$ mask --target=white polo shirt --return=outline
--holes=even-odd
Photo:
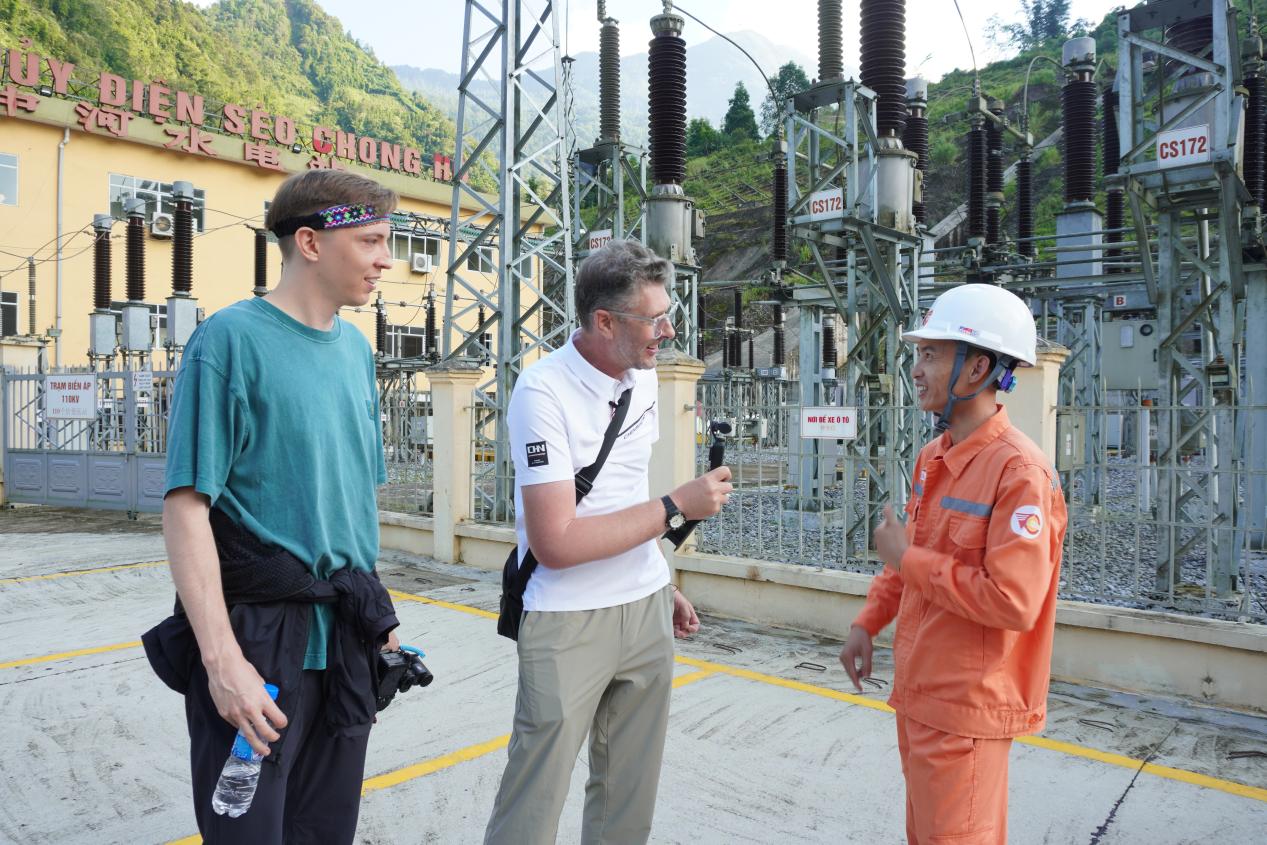
[[[573,479],[577,472],[595,461],[612,415],[612,405],[628,386],[633,386],[627,418],[590,492],[577,506],[578,518],[617,512],[650,499],[648,473],[652,445],[658,437],[657,378],[654,370],[628,370],[620,381],[609,377],[588,363],[574,346],[575,332],[566,345],[525,369],[517,381],[510,400],[508,419],[511,446],[516,472],[516,526],[521,562],[528,547],[522,493],[525,486]],[[542,563],[535,571],[524,594],[525,611],[566,611],[604,608],[632,602],[652,594],[669,583],[668,566],[655,540],[650,540],[626,552],[564,569],[551,569]]]

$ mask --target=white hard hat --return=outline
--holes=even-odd
[[[1010,291],[996,285],[974,283],[960,285],[941,294],[924,317],[921,327],[902,333],[902,340],[913,343],[921,339],[960,341],[1014,360],[1024,366],[1035,366],[1037,338],[1034,317],[1026,303]]]

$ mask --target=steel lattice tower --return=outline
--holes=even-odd
[[[493,456],[492,470],[475,474],[473,517],[505,522],[513,516],[513,475],[506,416],[511,389],[524,364],[563,344],[575,323],[573,291],[572,250],[562,62],[558,15],[552,0],[505,0],[492,4],[466,0],[464,24],[464,46],[456,128],[450,244],[443,332],[443,355],[446,361],[475,358],[495,362],[495,375],[475,389],[475,454]],[[470,182],[495,181],[498,197],[494,203]],[[481,270],[491,249],[493,283],[470,267]],[[464,215],[463,204],[476,209]]]
[[[1183,558],[1202,557],[1214,595],[1231,599],[1235,593],[1251,512],[1264,507],[1256,477],[1261,471],[1262,450],[1250,445],[1263,439],[1262,412],[1267,366],[1262,329],[1245,318],[1267,314],[1267,273],[1261,264],[1247,266],[1244,256],[1253,239],[1242,227],[1247,195],[1236,168],[1240,147],[1232,131],[1242,119],[1243,98],[1237,91],[1240,55],[1233,11],[1225,0],[1203,0],[1195,3],[1146,5],[1118,14],[1119,60],[1118,68],[1120,175],[1141,244],[1148,242],[1145,221],[1150,216],[1157,224],[1155,265],[1147,250],[1141,253],[1149,301],[1156,306],[1162,338],[1158,356],[1161,408],[1158,418],[1156,519],[1161,526],[1155,588],[1173,598],[1183,579]],[[1205,160],[1171,165],[1145,154],[1158,149],[1158,136],[1176,132],[1197,134],[1204,125],[1211,152]],[[1157,105],[1143,61],[1146,51],[1168,60],[1156,63],[1177,83],[1164,104]],[[1237,475],[1250,470],[1246,490],[1237,490]],[[1146,33],[1160,29],[1167,33],[1161,42]]]

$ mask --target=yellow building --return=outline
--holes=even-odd
[[[0,365],[31,366],[38,337],[47,341],[46,364],[55,368],[88,364],[89,315],[93,310],[93,216],[112,214],[112,310],[118,311],[126,298],[125,201],[136,196],[146,201],[145,299],[155,317],[155,366],[164,361],[166,299],[172,291],[172,184],[179,181],[191,182],[195,190],[192,294],[206,314],[252,295],[255,273],[254,228],[261,227],[267,202],[287,175],[314,167],[337,167],[363,173],[398,191],[402,201],[393,225],[394,265],[380,283],[389,325],[388,355],[419,355],[425,351],[424,331],[427,296],[434,293],[438,324],[443,318],[452,187],[441,180],[448,177],[448,159],[438,151],[414,150],[394,139],[364,138],[355,127],[314,126],[245,106],[205,102],[196,92],[175,91],[160,83],[124,79],[18,49],[4,51],[0,81],[0,318]],[[473,252],[467,263],[468,276],[494,285],[491,251]],[[374,341],[375,317],[372,307],[344,315]],[[280,275],[280,251],[268,248],[267,283],[274,284]],[[34,321],[28,294],[29,256],[35,260]]]

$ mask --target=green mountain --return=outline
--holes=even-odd
[[[0,47],[17,48],[21,38],[31,38],[33,50],[76,63],[79,75],[105,70],[128,78],[165,80],[168,84],[222,102],[256,104],[306,123],[319,123],[353,129],[359,134],[409,144],[425,151],[444,151],[453,147],[454,124],[439,110],[401,86],[394,73],[344,31],[338,20],[322,11],[314,0],[223,0],[205,9],[177,0],[0,0]]]

